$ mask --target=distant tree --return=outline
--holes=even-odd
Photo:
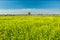
[[[31,15],[30,11],[29,13],[28,11],[28,15]]]

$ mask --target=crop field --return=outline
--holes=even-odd
[[[0,16],[0,40],[60,40],[60,16]]]

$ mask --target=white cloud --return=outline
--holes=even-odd
[[[28,14],[26,13],[31,12],[33,14],[60,14],[60,9],[0,9],[0,14]]]

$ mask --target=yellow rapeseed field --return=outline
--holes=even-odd
[[[60,40],[60,16],[0,16],[0,40]]]

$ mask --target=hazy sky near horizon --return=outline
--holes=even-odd
[[[10,12],[10,13],[14,13],[17,14],[17,13],[22,13],[25,12],[26,14],[27,12],[32,12],[34,14],[35,13],[36,14],[36,13],[45,13],[46,14],[46,13],[48,14],[51,13],[52,14],[52,13],[55,13],[55,14],[58,13],[59,14],[60,13],[60,0],[0,0],[0,14],[5,14],[6,13],[8,14]],[[6,9],[6,10],[1,10],[1,9]],[[10,9],[7,11],[7,9]],[[47,9],[47,11],[45,11]],[[53,10],[53,9],[55,9]],[[31,11],[31,10],[33,10]],[[10,11],[8,12],[8,11]],[[13,10],[12,10],[13,9]],[[16,10],[15,9],[16,9]],[[21,10],[22,10],[22,11]],[[42,10],[42,11],[41,11]],[[58,11],[57,11],[58,10]]]

